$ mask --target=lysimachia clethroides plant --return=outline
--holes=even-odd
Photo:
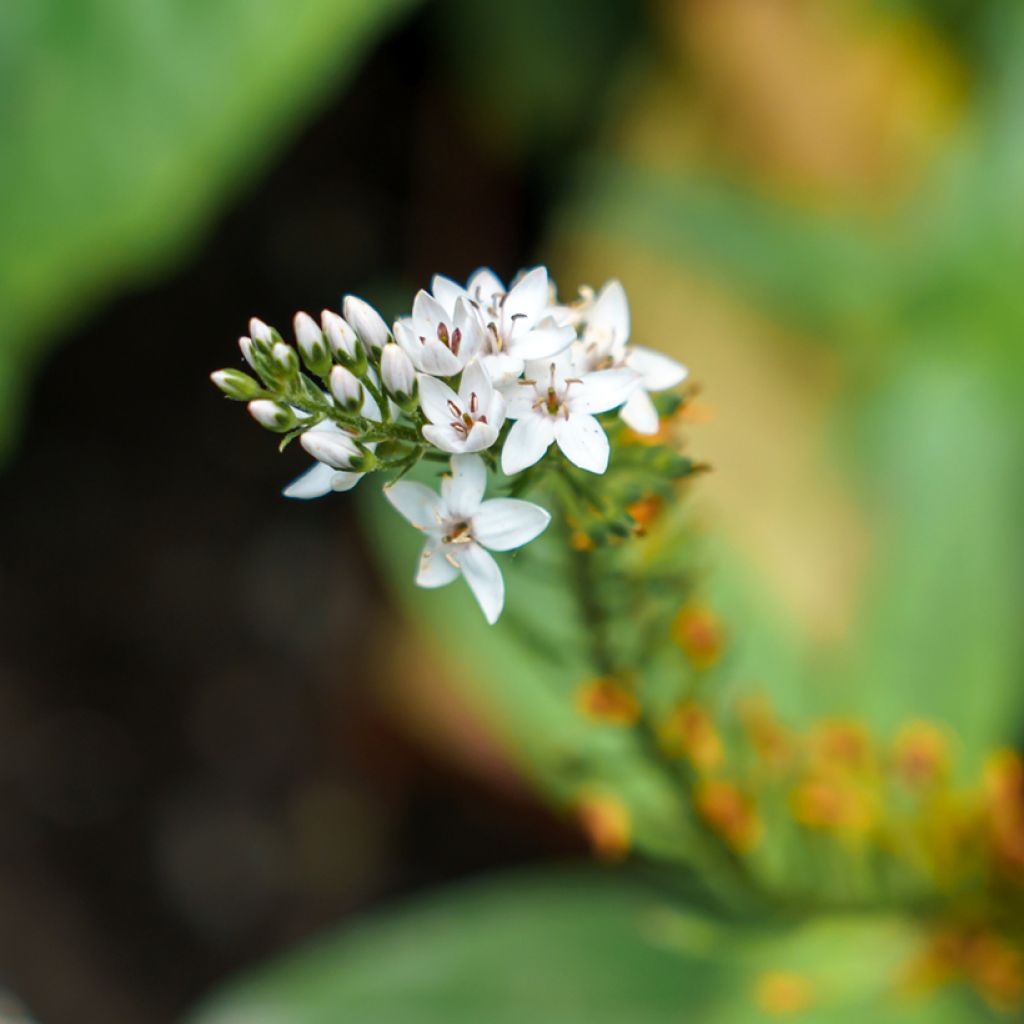
[[[239,348],[251,372],[223,368],[211,378],[227,397],[244,402],[258,424],[283,436],[282,447],[296,437],[315,463],[283,491],[288,498],[309,499],[354,488],[367,474],[380,473],[388,501],[425,539],[415,579],[418,586],[435,589],[463,576],[490,624],[499,620],[505,600],[503,575],[491,552],[509,552],[530,543],[550,526],[553,512],[570,536],[582,529],[588,542],[627,536],[639,526],[629,510],[638,498],[692,472],[692,464],[660,441],[661,419],[680,408],[680,395],[670,393],[687,378],[687,369],[666,355],[631,343],[629,306],[623,286],[613,279],[597,292],[585,287],[575,302],[560,303],[545,266],[519,273],[509,288],[489,269],[478,270],[464,287],[440,275],[414,296],[411,313],[390,324],[367,302],[349,294],[340,314],[324,309],[318,322],[302,311],[294,316],[295,346],[255,317]],[[407,476],[421,464],[445,463],[438,489]]]

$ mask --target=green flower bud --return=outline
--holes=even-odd
[[[248,411],[259,424],[269,430],[280,433],[284,433],[296,426],[297,420],[291,409],[274,401],[259,399],[248,403]]]
[[[238,401],[249,401],[259,396],[263,390],[260,384],[246,373],[232,368],[226,368],[215,372],[210,375],[212,381],[228,398]]]

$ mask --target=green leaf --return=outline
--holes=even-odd
[[[922,936],[911,923],[894,917],[831,918],[786,926],[728,922],[679,905],[665,892],[626,873],[565,869],[495,878],[458,887],[325,938],[253,973],[214,997],[189,1018],[189,1024],[333,1024],[343,1020],[393,1024],[662,1024],[697,1020],[709,1024],[760,1024],[777,1018],[781,999],[803,996],[807,1018],[825,1024],[856,1021],[957,1024],[990,1019],[977,1001],[951,988],[914,999],[900,994],[900,976],[922,947]]]
[[[260,0],[81,0],[12,0],[0,12],[0,132],[4,153],[0,165],[0,307],[5,313],[0,346],[0,458],[15,426],[20,391],[42,345],[111,290],[153,278],[195,241],[223,201],[267,166],[301,117],[355,70],[360,55],[412,0],[303,0],[292,5]]]

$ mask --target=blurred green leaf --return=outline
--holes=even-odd
[[[920,951],[921,935],[899,918],[838,918],[780,927],[725,922],[678,906],[663,892],[626,873],[562,869],[487,880],[460,887],[358,925],[287,956],[282,962],[256,971],[213,998],[190,1019],[191,1024],[334,1024],[342,1020],[394,1024],[576,1024],[676,1024],[681,1021],[759,1024],[803,1009],[803,1018],[826,1024],[844,1022],[959,1024],[990,1019],[977,1002],[950,988],[917,999],[898,995],[901,974]]]
[[[0,458],[16,422],[20,390],[41,346],[113,287],[137,283],[156,274],[194,239],[224,199],[267,165],[302,114],[352,73],[362,52],[413,0],[306,0],[288,5],[266,0],[83,0],[13,0],[0,10],[0,301],[5,319],[0,346]],[[139,324],[140,344],[145,343],[145,324]]]

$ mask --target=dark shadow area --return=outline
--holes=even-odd
[[[278,492],[309,461],[297,447],[277,457],[274,440],[216,394],[205,374],[238,358],[234,342],[254,312],[285,329],[296,308],[337,307],[342,290],[359,291],[386,309],[395,284],[420,286],[435,269],[462,277],[485,259],[506,275],[531,257],[539,215],[524,168],[499,162],[481,148],[416,55],[424,26],[415,23],[376,54],[348,95],[318,117],[287,150],[274,171],[223,217],[185,266],[153,288],[123,296],[74,328],[37,378],[23,448],[4,478],[0,645],[0,979],[47,1024],[162,1024],[223,976],[372,904],[486,869],[577,851],[577,838],[538,807],[496,794],[424,754],[378,710],[373,695],[381,664],[365,644],[394,615],[373,574],[350,502],[341,496],[304,504],[286,502]]]

